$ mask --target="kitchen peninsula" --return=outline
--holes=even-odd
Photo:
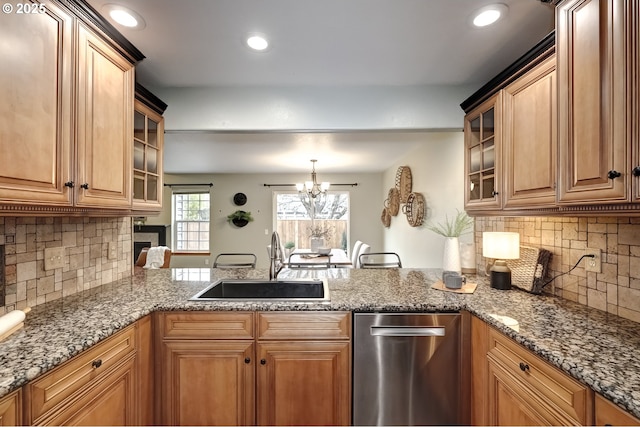
[[[503,291],[492,289],[481,280],[475,294],[457,294],[431,289],[441,271],[433,269],[394,269],[386,270],[330,269],[313,273],[328,279],[331,303],[261,302],[254,301],[232,302],[198,302],[187,300],[217,278],[234,276],[241,278],[265,278],[268,272],[262,269],[229,271],[202,269],[163,269],[159,270],[140,270],[132,277],[82,293],[36,307],[28,316],[24,329],[0,343],[0,396],[4,396],[147,315],[154,312],[191,311],[263,311],[344,311],[439,312],[468,311],[598,393],[615,402],[635,415],[640,417],[640,363],[635,356],[640,350],[640,338],[637,333],[637,324],[587,307],[551,297],[533,296],[517,290]],[[520,323],[517,331],[496,320],[491,314],[512,317]],[[284,269],[279,278],[302,277],[309,272]]]

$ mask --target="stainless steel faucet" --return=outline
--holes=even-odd
[[[274,231],[271,236],[270,257],[269,280],[276,280],[279,273],[283,267],[283,255],[282,250],[280,244],[280,239],[277,231]]]

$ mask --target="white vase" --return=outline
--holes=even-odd
[[[324,238],[320,237],[311,237],[310,242],[310,246],[311,252],[316,253],[317,253],[319,248],[324,246]]]
[[[445,239],[443,255],[443,271],[452,271],[456,272],[460,274],[461,272],[460,254],[460,250],[459,241],[457,237],[446,237]]]

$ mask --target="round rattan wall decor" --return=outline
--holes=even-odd
[[[399,211],[400,203],[400,195],[398,190],[396,187],[392,187],[389,191],[387,200],[385,200],[385,205],[388,209],[389,215],[394,216],[398,215]]]
[[[396,187],[399,192],[400,203],[407,203],[409,195],[412,191],[412,177],[410,168],[407,166],[401,166],[397,169],[396,176]]]
[[[425,212],[425,203],[424,198],[421,193],[411,192],[408,197],[407,202],[403,207],[403,212],[405,213],[408,222],[410,226],[415,227],[422,225],[424,220]]]
[[[390,226],[391,220],[391,216],[389,212],[388,208],[384,207],[381,216],[381,221],[383,225],[385,228],[389,228]]]

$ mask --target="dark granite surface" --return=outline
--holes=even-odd
[[[439,278],[440,270],[418,269],[364,270],[360,269],[333,269],[310,272],[303,270],[283,270],[279,278],[326,277],[329,281],[331,303],[259,302],[199,302],[187,300],[217,277],[267,278],[267,270],[162,269],[149,271],[140,269],[133,277],[36,307],[27,316],[24,328],[0,343],[0,397],[10,392],[149,313],[156,311],[182,310],[272,310],[423,311],[470,311],[594,390],[636,415],[640,416],[640,326],[633,322],[557,298],[531,295],[521,291],[501,291],[493,289],[481,281],[474,294],[459,294],[431,289],[431,285]],[[493,315],[510,317],[518,321],[517,331],[496,319]]]

